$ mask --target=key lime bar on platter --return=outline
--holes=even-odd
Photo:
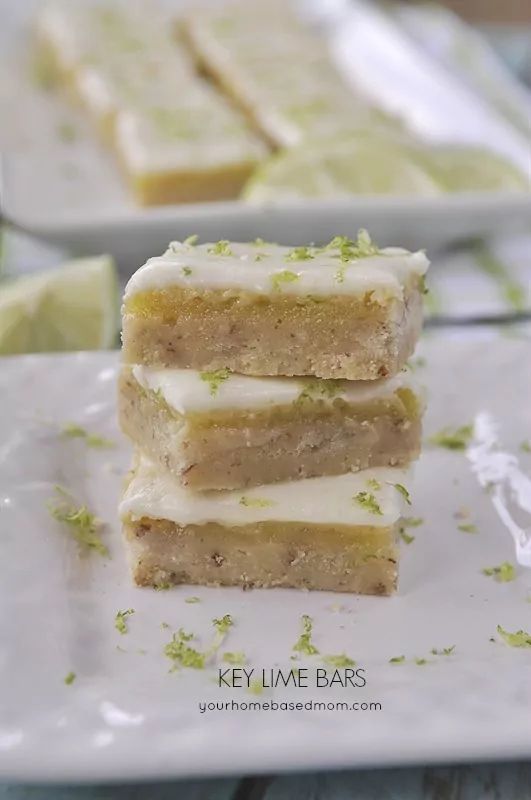
[[[242,115],[197,73],[191,61],[170,36],[171,24],[161,9],[146,3],[117,3],[79,5],[57,3],[46,7],[41,16],[37,31],[40,50],[56,77],[90,116],[117,158],[137,200],[143,205],[231,198],[237,196],[246,180],[267,153],[267,147],[250,129]]]
[[[404,370],[393,378],[374,381],[326,381],[313,378],[307,379],[240,376],[226,371],[208,372],[135,366],[123,368],[119,390],[119,415],[122,429],[142,452],[163,470],[169,470],[181,485],[198,490],[239,488],[326,475],[334,475],[377,466],[406,466],[419,455],[423,401],[410,372]]]
[[[210,75],[247,115],[254,125],[274,147],[291,147],[307,140],[324,139],[355,129],[364,123],[396,127],[398,123],[387,118],[345,84],[329,58],[323,39],[316,35],[297,16],[287,2],[264,2],[238,2],[190,9],[178,23],[178,30],[201,68]]]
[[[138,457],[120,506],[126,544],[135,582],[139,585],[166,586],[170,584],[235,585],[244,587],[295,587],[309,589],[387,595],[397,587],[398,525],[407,493],[407,473],[397,468],[383,468],[331,477],[323,477],[257,487],[246,491],[210,492],[199,493],[183,488],[166,472],[161,471],[143,457]]]
[[[379,249],[362,230],[355,241],[339,235],[324,247],[276,245],[259,240],[246,244],[224,241],[196,246],[193,241],[173,242],[163,256],[151,259],[132,276],[126,288],[123,307],[123,360],[128,364],[210,371],[224,370],[251,375],[311,376],[336,379],[369,380],[396,375],[413,351],[421,328],[424,278],[429,263],[423,251],[414,253],[398,248]]]

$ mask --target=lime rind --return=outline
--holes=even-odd
[[[115,343],[118,330],[119,308],[118,285],[115,264],[108,255],[71,261],[58,268],[8,281],[0,285],[0,355],[7,355],[31,352],[54,352],[58,351],[104,349],[112,347]]]

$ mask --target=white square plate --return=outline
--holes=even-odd
[[[531,630],[531,572],[518,565],[514,582],[500,583],[480,571],[485,567],[516,560],[513,540],[492,506],[492,495],[481,490],[465,453],[427,447],[414,476],[412,515],[424,517],[424,525],[410,531],[416,540],[403,548],[400,589],[393,599],[278,590],[209,589],[189,586],[160,592],[132,587],[123,555],[116,507],[131,449],[117,431],[115,416],[116,353],[4,358],[0,373],[0,780],[94,781],[176,777],[222,773],[531,757],[531,650],[508,647],[497,634],[497,624],[510,631]],[[518,457],[523,473],[531,471],[531,456],[518,446],[531,436],[531,341],[474,335],[430,336],[419,347],[428,364],[417,371],[429,391],[427,435],[447,425],[461,426],[487,411],[498,428],[500,449]],[[189,669],[171,673],[162,648],[180,626],[196,635],[196,647],[206,647],[213,636],[212,619],[230,612],[235,621],[222,650],[244,651],[252,668],[308,668],[309,688],[269,689],[255,696],[243,688],[217,687],[218,661],[201,671]],[[85,557],[46,508],[56,483],[62,485],[107,523],[102,535],[110,550],[110,560],[94,554]],[[323,655],[347,653],[365,670],[366,688],[315,687],[316,668],[324,666],[319,657],[291,661],[303,613],[314,618],[314,643]],[[383,710],[231,710],[200,713],[198,702],[272,702],[380,702]],[[82,440],[64,438],[60,430],[71,421],[117,441],[115,449],[90,450]],[[116,611],[134,607],[126,636],[113,627]],[[478,533],[461,532],[454,514],[465,506]],[[430,650],[456,645],[450,656],[434,656]],[[77,674],[72,686],[63,681],[71,670]],[[403,655],[406,662],[393,666],[388,659]],[[184,602],[193,594],[201,599],[196,605]]]

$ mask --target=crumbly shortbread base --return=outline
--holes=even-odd
[[[138,203],[145,206],[178,203],[224,200],[236,198],[240,193],[242,188],[256,167],[256,162],[245,162],[229,164],[222,168],[215,167],[209,170],[169,171],[162,173],[154,173],[133,171],[125,162],[123,156],[118,151],[118,157],[125,177]]]
[[[357,404],[312,401],[257,410],[240,410],[180,415],[152,392],[143,389],[132,374],[131,368],[124,367],[119,382],[119,417],[122,430],[150,459],[171,472],[182,485],[198,490],[215,489],[234,489],[325,475],[336,475],[378,466],[406,466],[419,456],[421,440],[421,405],[407,389],[412,402],[405,404],[400,393]]]
[[[386,304],[369,307],[357,297],[332,296],[318,302],[295,296],[237,296],[233,292],[207,291],[201,294],[178,287],[166,289],[135,294],[126,302],[123,315],[123,360],[128,363],[211,371],[226,368],[237,373],[253,375],[311,375],[323,378],[342,378],[352,380],[369,380],[396,375],[413,351],[422,326],[422,302],[419,290],[410,288],[403,300],[392,298]]]
[[[233,585],[248,589],[255,587],[285,587],[378,595],[390,595],[395,591],[397,583],[397,525],[376,528],[366,527],[332,526],[303,523],[266,522],[230,527],[214,523],[198,525],[180,525],[172,521],[143,518],[124,521],[123,530],[134,581],[137,585],[158,587],[170,584]]]

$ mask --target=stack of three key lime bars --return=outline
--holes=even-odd
[[[243,587],[289,587],[385,595],[397,588],[399,522],[409,498],[408,465],[419,456],[423,400],[406,365],[421,330],[424,277],[429,263],[423,253],[376,246],[364,230],[354,240],[340,235],[324,246],[280,246],[259,239],[249,243],[221,242],[198,245],[194,239],[172,243],[162,256],[150,259],[128,282],[123,305],[123,365],[120,378],[119,407],[121,427],[135,444],[136,455],[119,508],[135,583],[158,587],[173,584],[235,585]]]

